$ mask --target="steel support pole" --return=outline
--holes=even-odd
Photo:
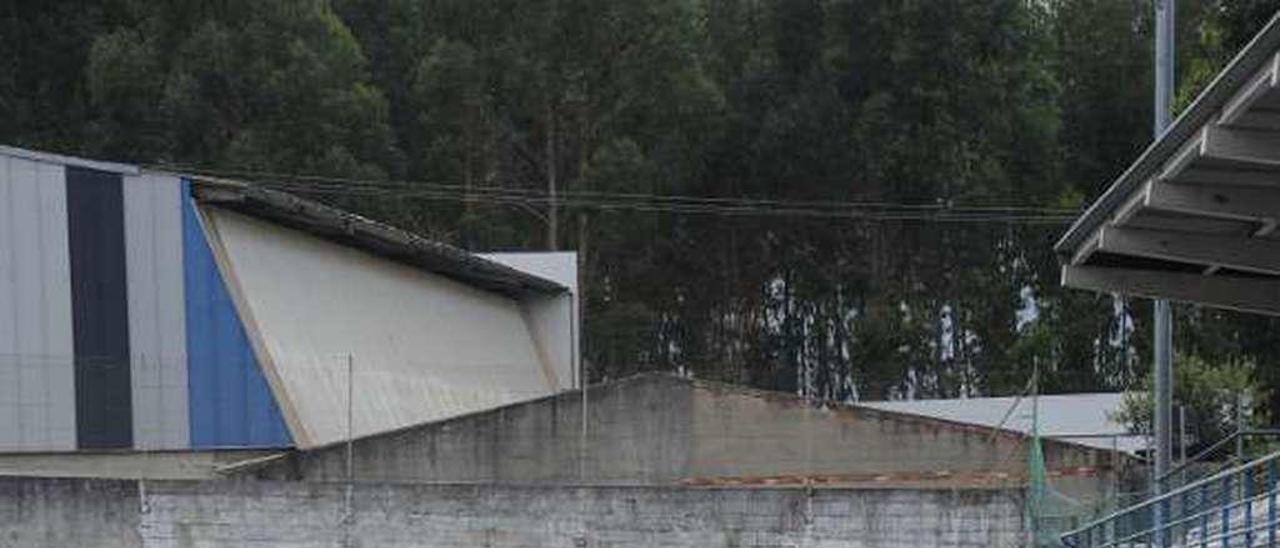
[[[1172,314],[1170,304],[1167,300],[1160,299],[1154,302],[1153,310],[1154,322],[1153,345],[1154,392],[1155,476],[1154,488],[1157,495],[1165,492],[1165,475],[1171,470],[1172,450],[1172,392],[1173,388],[1172,361]],[[1156,36],[1155,53],[1154,138],[1158,140],[1170,123],[1172,101],[1174,85],[1174,60],[1175,0],[1157,0],[1155,18]],[[1157,529],[1165,525],[1166,517],[1158,507],[1155,518]],[[1164,546],[1165,535],[1157,535],[1159,545]]]

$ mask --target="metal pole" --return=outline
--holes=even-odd
[[[1168,300],[1155,300],[1153,308],[1154,324],[1153,342],[1154,356],[1154,389],[1155,479],[1154,488],[1157,495],[1164,493],[1162,478],[1169,472],[1172,453],[1171,433],[1172,411],[1172,315]],[[1175,0],[1157,0],[1155,18],[1156,36],[1155,53],[1154,138],[1158,140],[1170,123],[1171,107],[1174,84],[1174,60]],[[1157,504],[1156,521],[1157,529],[1164,526],[1165,517]]]
[[[1245,419],[1243,393],[1238,391],[1236,399],[1235,413],[1237,425],[1236,438],[1236,454],[1237,462],[1241,463],[1245,463],[1244,442],[1245,432],[1247,428]]]
[[[1186,474],[1186,470],[1188,463],[1187,457],[1188,443],[1186,424],[1186,405],[1179,405],[1179,417],[1178,421],[1179,427],[1179,445],[1180,453],[1179,466],[1182,470],[1180,476],[1179,486],[1185,485],[1187,481]]]
[[[578,476],[580,481],[585,482],[589,415],[588,410],[588,395],[589,375],[586,362],[582,358],[582,341],[578,331],[582,312],[581,289],[583,285],[581,268],[577,270],[579,294],[575,295],[572,307],[578,312],[570,326],[570,331],[572,342],[572,348],[578,371],[579,386],[581,394],[581,416],[578,464]]]
[[[353,503],[353,477],[354,467],[353,458],[354,454],[353,441],[354,432],[353,425],[354,367],[354,360],[352,354],[347,355],[347,414],[346,456],[346,481],[344,497],[345,513],[343,520],[344,530],[344,547],[352,547],[352,525],[354,520]]]
[[[353,356],[349,354],[347,357],[347,405],[346,428],[347,432],[346,441],[346,477],[349,485],[353,478],[353,437],[354,433],[353,426],[353,402],[354,388],[353,367],[354,363]]]

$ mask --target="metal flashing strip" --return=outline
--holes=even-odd
[[[547,279],[529,274],[448,245],[351,213],[286,193],[234,181],[199,179],[193,181],[193,193],[198,201],[269,221],[284,226],[301,230],[328,240],[448,277],[467,284],[516,298],[532,293],[557,294],[569,291],[567,287]]]
[[[134,165],[86,159],[51,153],[35,151],[10,146],[0,145],[0,155],[2,155],[45,163],[61,165],[69,167],[77,167],[127,175],[136,175],[140,173],[140,168]]]
[[[1135,189],[1162,169],[1169,158],[1189,140],[1199,133],[1205,125],[1213,122],[1222,108],[1237,97],[1240,88],[1252,80],[1257,72],[1275,60],[1275,54],[1280,45],[1280,14],[1277,14],[1200,94],[1191,105],[1182,112],[1174,123],[1139,156],[1076,221],[1053,247],[1060,256],[1069,256],[1112,215],[1115,209],[1125,202]]]

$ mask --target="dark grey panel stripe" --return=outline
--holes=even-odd
[[[82,448],[119,448],[132,446],[132,422],[128,309],[122,183],[120,174],[73,167],[66,169],[68,229],[71,283],[77,431],[78,446]]]

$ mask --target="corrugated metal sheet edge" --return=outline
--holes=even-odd
[[[1236,56],[1180,115],[1174,123],[1138,157],[1136,161],[1079,217],[1053,247],[1060,256],[1069,256],[1129,195],[1135,188],[1144,182],[1163,165],[1165,161],[1201,128],[1236,92],[1238,88],[1272,56],[1280,45],[1280,13],[1277,13],[1257,35]]]
[[[0,145],[0,155],[22,158],[39,162],[79,167],[128,175],[136,175],[140,173],[140,168],[134,165],[86,159],[52,153],[42,152],[4,145]]]

